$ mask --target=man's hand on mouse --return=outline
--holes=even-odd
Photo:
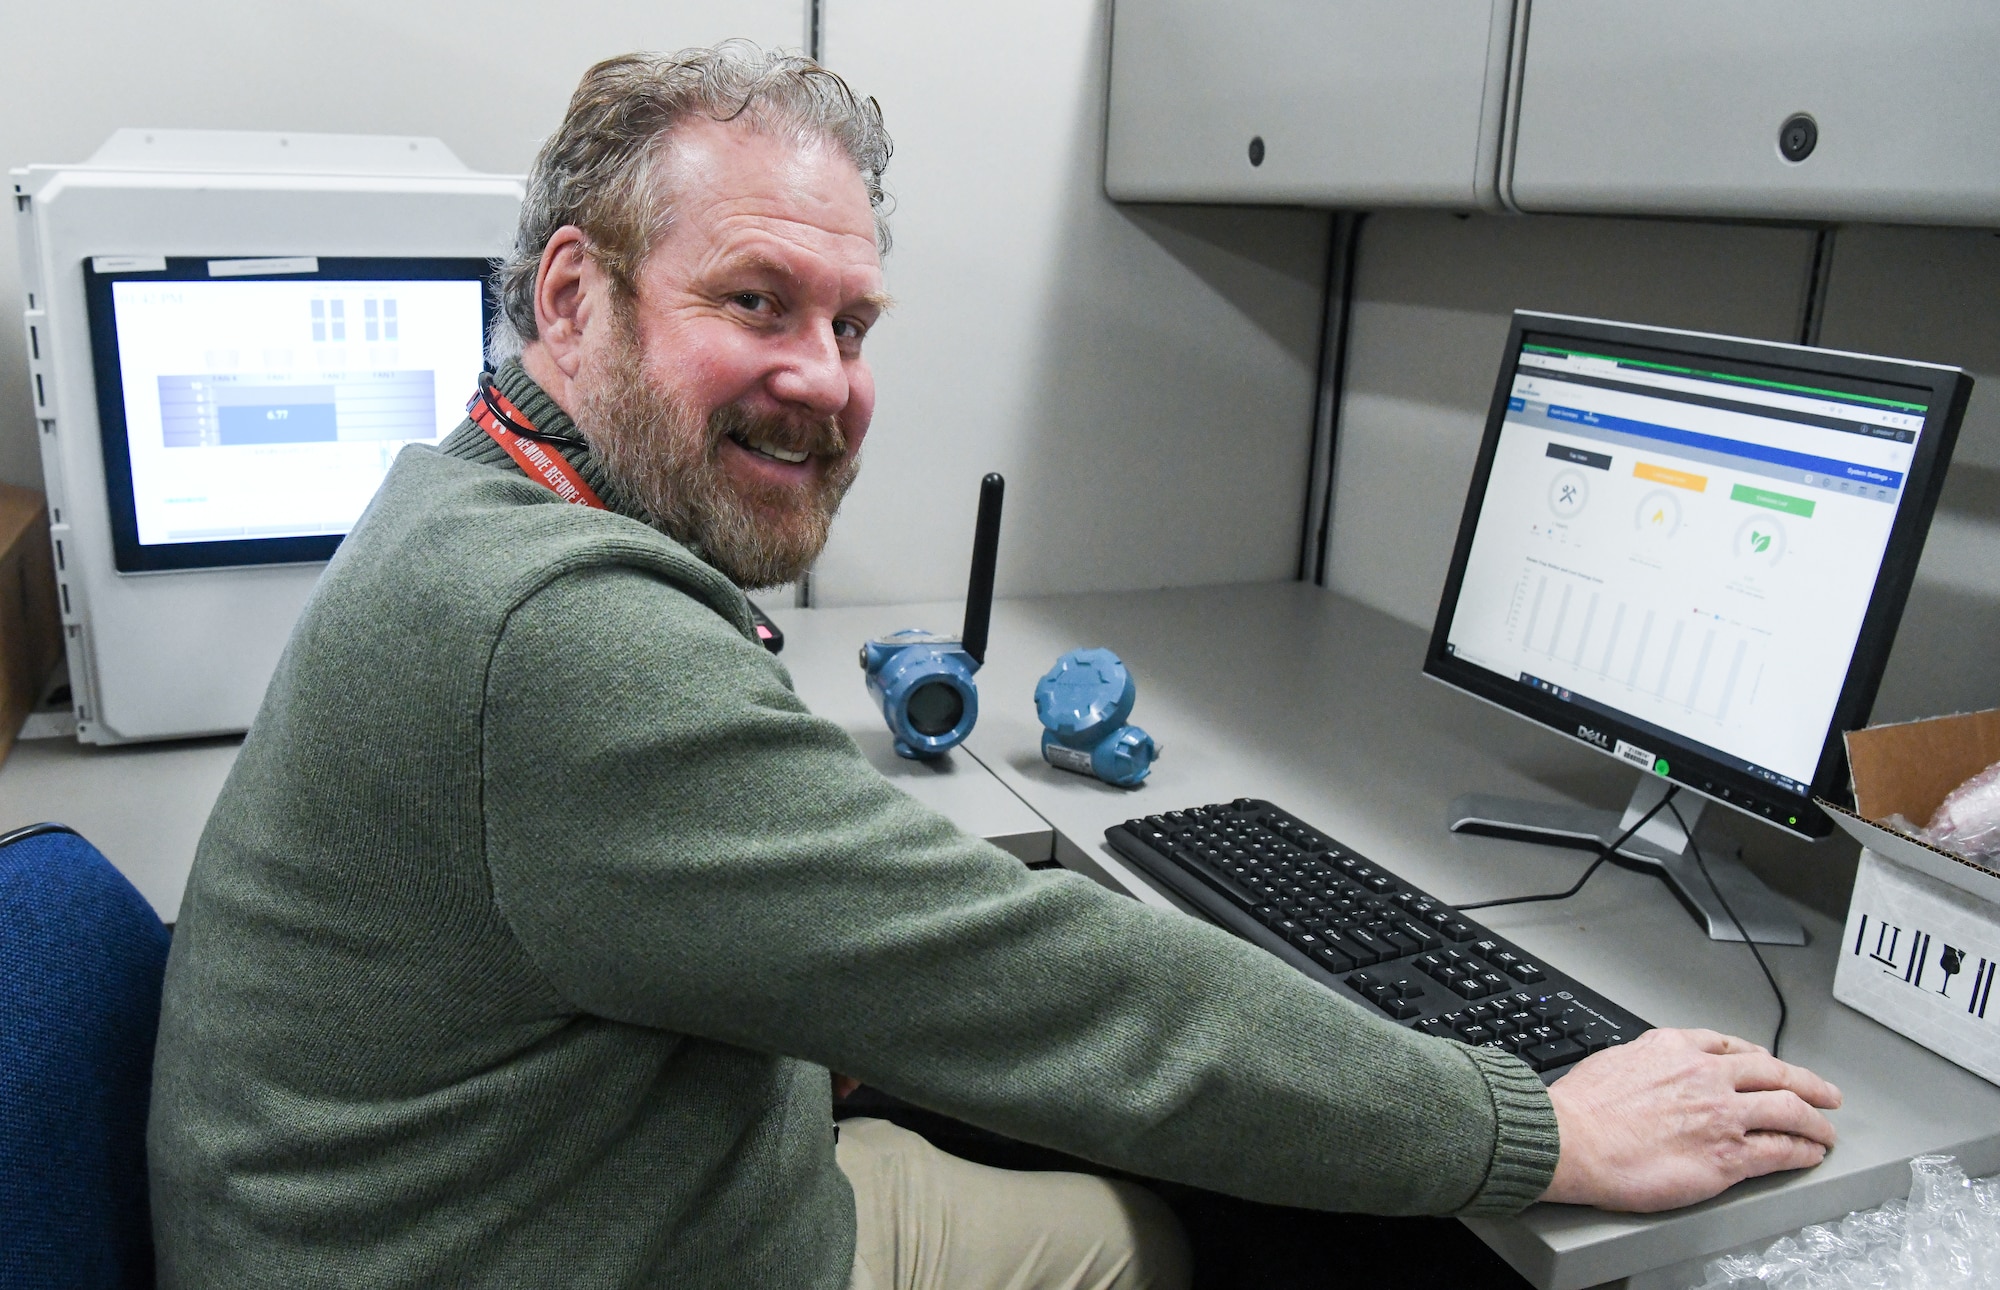
[[[1835,1130],[1822,1111],[1840,1107],[1841,1091],[1812,1072],[1777,1059],[1758,1045],[1713,1031],[1657,1029],[1586,1059],[1550,1087],[1561,1140],[1560,1160],[1544,1200],[1636,1212],[1664,1210],[1704,1200],[1748,1177],[1818,1165],[1835,1141]]]

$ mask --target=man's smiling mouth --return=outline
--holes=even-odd
[[[785,449],[761,440],[753,441],[741,433],[732,431],[727,434],[730,441],[747,450],[777,461],[789,464],[799,464],[808,460],[810,454],[805,451],[796,451]]]

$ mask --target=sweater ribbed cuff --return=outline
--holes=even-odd
[[[1560,1142],[1552,1103],[1545,1086],[1531,1068],[1513,1056],[1485,1047],[1468,1047],[1466,1051],[1486,1080],[1496,1115],[1495,1146],[1486,1177],[1467,1205],[1458,1211],[1459,1216],[1508,1216],[1535,1202],[1549,1186],[1557,1164]]]

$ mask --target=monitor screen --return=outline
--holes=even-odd
[[[1865,720],[1922,541],[1957,421],[1947,414],[1961,376],[1945,369],[1773,345],[1524,314],[1517,315],[1427,670],[1546,723],[1628,762],[1803,833],[1820,831],[1810,797],[1842,783],[1838,733]]]
[[[365,508],[397,453],[408,443],[434,443],[457,425],[483,362],[488,264],[477,259],[172,259],[146,271],[86,265],[116,564],[128,572],[326,559]]]

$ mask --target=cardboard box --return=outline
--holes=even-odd
[[[1863,845],[1834,984],[1833,997],[1994,1083],[2000,1083],[2000,1002],[1993,1001],[1995,975],[2000,973],[2000,873],[1877,822],[1895,813],[1922,826],[1952,789],[2000,758],[2000,708],[1981,712],[1871,728],[1846,735],[1856,801],[1855,812],[1821,801],[1837,823]]]
[[[63,656],[62,633],[46,503],[41,492],[0,483],[0,761],[10,752],[23,722],[42,696],[43,688]]]

